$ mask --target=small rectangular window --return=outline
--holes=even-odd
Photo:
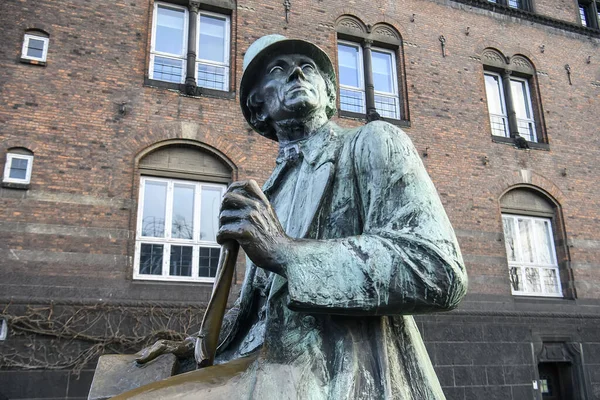
[[[197,86],[219,90],[228,90],[229,82],[229,34],[230,30],[229,25],[229,17],[213,13],[201,12],[199,15],[198,28],[197,51]]]
[[[365,113],[365,97],[362,58],[362,48],[358,45],[350,43],[340,42],[338,46],[339,79],[340,85],[340,108],[345,111],[360,113]]]
[[[29,60],[44,62],[46,61],[49,41],[49,38],[41,36],[30,34],[25,34],[23,44],[21,57],[24,59]]]
[[[380,115],[387,118],[400,119],[399,102],[396,69],[396,60],[393,52],[388,50],[373,48],[371,54],[375,100],[375,106]]]
[[[30,183],[31,174],[32,168],[33,156],[13,153],[8,153],[7,155],[4,173],[3,181],[6,182],[26,184]]]
[[[187,9],[182,7],[155,3],[150,65],[150,77],[153,79],[176,83],[183,83],[185,76],[185,55],[187,51]]]

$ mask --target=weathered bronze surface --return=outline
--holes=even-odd
[[[324,52],[307,42],[270,35],[255,42],[246,53],[240,93],[242,110],[250,125],[265,137],[278,141],[281,149],[276,168],[262,189],[253,181],[233,183],[223,198],[218,241],[237,241],[249,257],[242,293],[223,321],[217,365],[140,388],[117,398],[201,398],[204,393],[214,398],[289,399],[441,399],[445,398],[411,314],[450,310],[455,307],[466,292],[467,278],[455,235],[433,185],[409,138],[399,128],[379,120],[358,128],[344,129],[328,121],[335,111],[335,78],[333,67]],[[163,344],[146,353],[150,358],[169,348]]]

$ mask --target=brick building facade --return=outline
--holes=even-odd
[[[316,0],[264,1],[206,0],[201,2],[137,0],[104,2],[8,0],[0,3],[0,139],[0,161],[4,175],[0,192],[0,302],[6,339],[0,342],[0,398],[85,398],[93,372],[95,355],[85,362],[79,377],[70,370],[79,362],[42,353],[59,349],[75,354],[93,343],[40,323],[40,316],[65,328],[65,322],[51,319],[85,310],[89,323],[99,309],[132,317],[149,309],[201,312],[210,295],[215,246],[210,224],[214,210],[196,205],[193,233],[164,229],[178,217],[171,212],[148,233],[142,219],[174,204],[186,209],[183,190],[204,201],[231,180],[252,178],[264,183],[273,167],[277,146],[252,131],[240,112],[237,94],[245,49],[257,38],[273,32],[314,42],[329,54],[339,73],[337,124],[348,127],[364,123],[366,83],[374,80],[376,104],[381,115],[407,132],[418,150],[455,228],[469,275],[469,294],[456,311],[416,318],[448,399],[600,399],[600,175],[594,166],[600,158],[598,110],[600,106],[599,4],[572,0],[490,1],[481,0],[331,1]],[[160,205],[143,200],[144,194],[165,196]],[[372,56],[373,77],[363,73],[369,52]],[[244,267],[237,268],[235,292],[243,279]]]

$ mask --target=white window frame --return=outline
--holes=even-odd
[[[8,327],[7,323],[5,319],[0,319],[0,341],[5,341],[8,335]]]
[[[200,230],[200,220],[202,193],[202,188],[215,188],[221,190],[221,197],[225,192],[226,184],[211,183],[178,179],[162,178],[150,176],[141,176],[140,181],[137,222],[133,280],[142,280],[197,282],[213,283],[215,279],[211,277],[199,277],[199,248],[221,248],[216,241],[199,240]],[[149,181],[167,183],[167,193],[165,205],[165,236],[160,238],[142,236],[142,221],[143,217],[145,184]],[[193,239],[177,239],[171,237],[172,208],[173,204],[173,189],[175,184],[180,184],[188,186],[194,186],[195,194],[193,216],[194,226]],[[162,271],[161,275],[140,274],[141,244],[152,244],[163,245]],[[172,245],[193,247],[191,276],[184,276],[170,275],[170,251]]]
[[[361,109],[361,113],[366,113],[366,95],[364,77],[364,59],[362,47],[361,45],[355,42],[346,41],[342,40],[338,40],[338,47],[340,44],[343,45],[353,47],[358,49],[358,64],[359,86],[357,87],[346,85],[341,84],[340,80],[340,89],[344,89],[352,92],[361,93],[362,102]],[[340,101],[340,109],[344,111],[353,112],[355,111],[344,110]],[[339,75],[339,64],[338,66],[338,77]],[[338,59],[339,57],[339,47],[338,50]]]
[[[504,133],[503,137],[510,137],[508,116],[504,90],[503,80],[501,75],[497,73],[489,71],[484,71],[484,87],[485,85],[485,75],[491,76],[495,76],[497,79],[499,90],[500,99],[500,103],[502,110],[503,114],[492,113],[489,108],[489,95],[486,88],[486,102],[488,106],[488,113],[490,121],[490,126],[493,136],[499,136],[494,134],[494,128],[493,130],[494,122],[492,117],[500,118],[503,122],[504,128]]]
[[[31,179],[33,160],[33,155],[28,155],[13,153],[7,153],[5,167],[4,171],[3,182],[17,183],[24,184],[29,184]],[[10,175],[10,171],[13,159],[22,159],[28,161],[25,179],[11,178]]]
[[[526,138],[519,130],[519,134],[531,142],[537,142],[537,135],[535,127],[535,121],[533,118],[533,109],[532,104],[529,84],[529,80],[523,78],[515,77],[510,76],[510,81],[520,82],[524,83],[525,93],[526,99],[525,99],[527,108],[528,107],[531,118],[517,118],[517,125],[519,125],[519,122],[524,122],[530,127],[531,131],[531,135],[528,133]],[[513,94],[513,100],[514,98],[514,92]],[[511,88],[512,91],[512,85]]]
[[[48,49],[49,45],[49,38],[47,37],[34,34],[26,33],[24,36],[21,58],[29,60],[37,61],[42,62],[46,62]],[[40,40],[44,42],[43,48],[43,52],[42,57],[38,57],[28,56],[27,51],[29,46],[29,42],[31,39]]]
[[[395,110],[397,118],[393,119],[400,119],[399,96],[398,86],[397,63],[394,51],[387,49],[376,47],[372,47],[372,52],[374,51],[391,54],[392,72],[392,78],[393,88],[394,92],[390,93],[381,91],[374,90],[374,94],[384,97],[393,98],[395,106]],[[386,117],[385,114],[381,116]]]
[[[198,82],[198,68],[199,64],[221,67],[225,67],[225,76],[224,89],[218,89],[210,88],[208,89],[216,90],[229,91],[229,85],[230,65],[231,37],[230,18],[228,15],[204,11],[199,11],[197,18],[196,47],[196,63],[194,71],[194,76],[198,86],[203,87]],[[201,25],[200,21],[201,15],[205,15],[225,20],[225,35],[224,58],[225,61],[221,63],[210,60],[206,60],[199,57],[200,53],[199,43],[200,37]]]
[[[508,218],[512,220],[513,226],[513,230],[515,233],[515,253],[518,254],[518,258],[523,259],[520,255],[522,247],[520,243],[520,236],[518,233],[518,225],[516,222],[517,219],[527,219],[532,221],[532,227],[535,220],[548,222],[548,227],[550,231],[551,238],[550,243],[550,250],[553,260],[553,264],[543,264],[534,260],[533,263],[518,261],[511,261],[507,253],[509,280],[512,266],[521,268],[521,281],[526,283],[525,274],[525,268],[537,268],[539,272],[541,292],[525,291],[515,291],[511,281],[511,293],[516,296],[556,297],[563,297],[561,281],[560,280],[560,274],[554,242],[554,235],[552,227],[552,222],[551,218],[534,217],[525,215],[516,214],[502,213],[502,224],[504,224],[504,218]],[[558,293],[547,293],[545,287],[543,276],[540,272],[545,269],[551,269],[555,270],[558,284]],[[533,243],[538,243],[536,231],[532,230]],[[534,258],[538,257],[534,252]]]
[[[168,3],[159,2],[155,2],[154,5],[152,25],[151,47],[150,54],[150,58],[149,75],[150,79],[161,80],[154,78],[154,62],[155,56],[177,60],[181,60],[182,64],[182,75],[179,83],[184,83],[187,72],[186,71],[186,57],[188,45],[188,29],[189,13],[186,7],[176,5]],[[156,51],[155,47],[156,43],[156,35],[158,12],[158,7],[169,8],[175,10],[184,11],[184,18],[182,52],[181,54],[168,53],[164,52]]]

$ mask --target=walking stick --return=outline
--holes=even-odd
[[[210,301],[205,312],[195,347],[195,358],[199,368],[201,368],[213,365],[218,343],[219,336],[224,315],[231,286],[232,279],[239,248],[239,244],[235,241],[231,240],[223,243],[219,260],[216,279]]]

